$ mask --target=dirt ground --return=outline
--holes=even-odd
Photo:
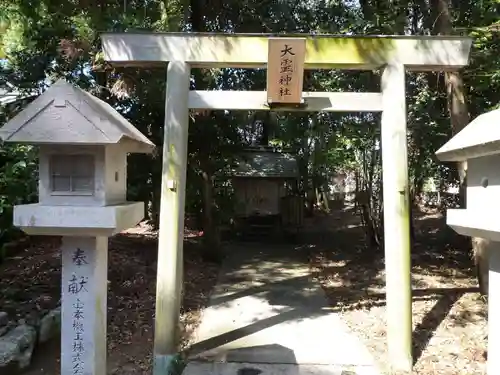
[[[487,327],[486,318],[487,310],[485,300],[479,295],[473,267],[464,237],[459,236],[446,226],[444,218],[438,213],[421,213],[416,221],[417,236],[412,245],[413,316],[414,375],[474,375],[485,374]],[[322,242],[311,248],[311,265],[316,276],[321,282],[328,295],[332,307],[341,311],[344,319],[366,344],[379,361],[382,368],[386,368],[387,358],[385,328],[385,278],[383,253],[368,250],[363,239],[363,231],[356,216],[349,211],[335,214],[315,224],[319,232],[325,226],[337,229],[325,236]]]
[[[151,361],[153,345],[154,311],[155,300],[157,244],[156,237],[146,226],[140,226],[125,233],[115,236],[110,242],[109,248],[108,299],[108,374],[133,375],[151,374]],[[35,242],[29,249],[0,265],[0,309],[8,312],[11,318],[15,316],[19,319],[30,319],[34,312],[47,311],[57,306],[60,298],[60,280],[61,264],[57,238],[49,239],[45,238]],[[218,265],[214,263],[207,263],[200,258],[198,249],[199,241],[195,233],[187,231],[185,240],[184,273],[185,277],[181,321],[184,329],[181,347],[186,346],[191,332],[197,324],[200,311],[206,302],[217,276]],[[55,339],[34,355],[32,364],[25,375],[58,375],[60,371],[59,365],[60,340]]]
[[[485,373],[486,334],[486,304],[479,295],[471,261],[464,245],[465,241],[446,226],[443,218],[438,214],[420,214],[416,223],[417,237],[412,246],[413,304],[415,375],[477,375]],[[387,362],[385,330],[385,302],[383,253],[369,250],[365,247],[364,233],[352,211],[347,210],[308,219],[302,242],[309,244],[311,265],[314,275],[322,284],[330,299],[332,308],[341,311],[345,320],[367,345],[383,367]],[[108,374],[133,375],[150,374],[153,336],[156,266],[156,237],[147,227],[139,227],[113,239],[110,244],[109,262],[108,333]],[[0,265],[0,307],[11,315],[26,319],[34,311],[51,309],[58,304],[60,293],[60,257],[57,238],[36,243],[24,252]],[[183,347],[188,344],[188,337],[198,322],[199,314],[217,277],[218,264],[204,262],[199,255],[196,235],[187,231],[185,246],[185,278],[182,313]],[[59,374],[59,339],[54,341],[35,354],[33,364],[25,375]]]

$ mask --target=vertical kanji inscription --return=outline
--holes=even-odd
[[[300,103],[302,98],[303,76],[303,72],[305,56],[305,39],[301,38],[271,38],[269,41],[269,48],[267,80],[267,92],[268,102],[273,103]]]

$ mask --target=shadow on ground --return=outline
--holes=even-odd
[[[319,280],[315,287],[322,285],[329,298],[329,306],[322,306],[330,312],[362,311],[385,306],[385,276],[383,251],[367,249],[363,228],[359,224],[359,220],[350,209],[336,211],[329,215],[320,215],[309,219],[298,245],[255,243],[233,243],[228,246],[228,251],[241,252],[243,246],[248,254],[248,266],[238,264],[238,269],[232,268],[230,263],[224,271],[224,282],[214,290],[210,305],[228,306],[236,300],[253,296],[267,303],[276,315],[253,319],[246,327],[233,330],[195,344],[188,351],[190,355],[195,355],[270,327],[291,320],[298,320],[326,312],[305,309],[313,303],[310,299],[317,295],[311,288],[311,276]],[[474,282],[472,264],[463,237],[457,235],[445,225],[443,218],[439,214],[429,215],[420,212],[416,218],[416,236],[412,246],[412,276],[415,323],[413,337],[415,362],[419,359],[432,338],[436,330],[446,317],[456,326],[467,326],[472,318],[464,311],[454,314],[449,314],[453,307],[464,295],[477,294],[478,290]],[[311,268],[304,270],[304,262],[310,262]],[[484,317],[483,310],[471,315]],[[426,308],[419,310],[420,304]],[[253,247],[254,251],[247,250]]]
[[[133,375],[151,374],[151,361],[153,346],[153,338],[156,277],[157,241],[154,233],[146,233],[142,230],[138,233],[123,233],[110,239],[108,273],[108,374]],[[11,316],[24,319],[44,313],[56,307],[60,298],[61,285],[60,281],[61,265],[58,238],[44,238],[19,256],[9,259],[0,266],[0,307]],[[199,239],[188,237],[185,241],[184,272],[185,278],[181,321],[185,330],[182,345],[187,345],[187,338],[195,326],[201,309],[207,301],[210,291],[216,281],[219,265],[201,260],[199,248]],[[60,340],[56,339],[34,353],[32,365],[24,374],[28,375],[59,374]]]
[[[211,303],[223,306],[237,299],[252,297],[265,302],[272,307],[271,315],[252,319],[244,330],[231,331],[211,341],[201,342],[191,347],[191,352],[196,353],[283,322],[300,319],[325,312],[307,309],[315,293],[309,286],[311,276],[317,280],[316,288],[323,287],[329,298],[328,311],[340,311],[356,330],[357,325],[370,336],[384,336],[385,330],[384,316],[374,311],[385,306],[384,252],[368,250],[359,219],[348,210],[339,210],[330,215],[318,216],[308,220],[300,245],[272,244],[273,252],[260,252],[264,245],[254,244],[228,244],[227,251],[238,251],[243,246],[252,246],[256,249],[248,259],[248,268],[243,267],[236,271],[226,270],[227,281],[215,293]],[[416,221],[417,235],[412,247],[412,273],[414,312],[414,357],[420,361],[440,326],[448,325],[442,335],[457,331],[465,342],[473,342],[470,329],[485,319],[485,307],[478,299],[473,267],[463,237],[454,234],[439,215],[419,214]],[[156,238],[142,233],[131,233],[114,237],[110,245],[109,266],[109,305],[108,322],[109,328],[110,374],[149,374],[152,349],[156,264]],[[56,246],[45,245],[29,249],[15,259],[11,259],[1,265],[0,304],[4,310],[23,318],[37,311],[52,309],[59,302],[60,285],[60,255]],[[206,301],[216,279],[218,266],[201,260],[196,241],[187,239],[185,247],[185,276],[183,310],[183,322],[188,333],[192,331],[201,307]],[[57,342],[53,354],[38,353],[33,367],[27,375],[58,374]],[[480,355],[472,354],[461,363],[459,357],[452,366],[466,366],[472,361],[481,361]],[[376,322],[369,326],[360,323],[371,319]],[[454,332],[447,340],[458,340]],[[310,268],[304,270],[303,263],[310,263]],[[482,335],[482,329],[476,328],[477,335]],[[259,263],[257,271],[250,264]]]
[[[470,257],[467,238],[458,235],[446,226],[444,217],[438,213],[426,213],[418,212],[415,217],[416,235],[411,247],[413,302],[413,352],[417,374],[434,374],[448,367],[461,374],[461,367],[470,374],[482,373],[484,338],[486,307],[478,292],[473,263]],[[331,227],[330,231],[320,229],[321,223],[316,223],[312,226],[323,233],[321,240],[310,238],[308,243],[313,271],[328,295],[331,307],[343,312],[344,317],[365,341],[382,361],[388,361],[383,353],[385,349],[385,268],[383,251],[369,249],[366,245],[363,228],[358,225],[359,221],[351,210],[341,210],[334,213],[322,221],[322,225]],[[458,348],[451,343],[460,343]]]

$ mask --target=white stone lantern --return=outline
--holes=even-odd
[[[460,234],[467,236],[483,238],[494,241],[500,241],[500,220],[498,216],[500,209],[500,108],[481,115],[475,119],[436,152],[437,157],[442,161],[467,162],[466,209],[447,209],[447,224]],[[492,251],[489,255],[488,326],[488,375],[495,375],[500,374],[500,252]]]
[[[31,235],[62,235],[62,331],[61,375],[106,375],[107,252],[109,236],[136,225],[143,218],[144,202],[126,202],[127,154],[135,152],[151,152],[155,145],[107,103],[63,80],[59,80],[0,129],[0,135],[4,141],[29,144],[39,146],[39,203],[14,206],[14,225]]]

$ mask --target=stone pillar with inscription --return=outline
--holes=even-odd
[[[61,358],[62,374],[106,374],[106,343],[107,279],[107,261],[108,237],[78,237],[64,236],[62,240],[61,252],[62,260],[62,349]]]
[[[2,128],[0,135],[5,142],[16,142],[39,145],[39,203],[14,206],[14,224],[30,235],[61,236],[62,280],[61,375],[106,375],[107,280],[108,238],[116,233],[136,225],[143,218],[144,206],[143,202],[126,202],[127,153],[136,152],[151,152],[154,146],[147,138],[108,104],[63,80],[55,83]]]

